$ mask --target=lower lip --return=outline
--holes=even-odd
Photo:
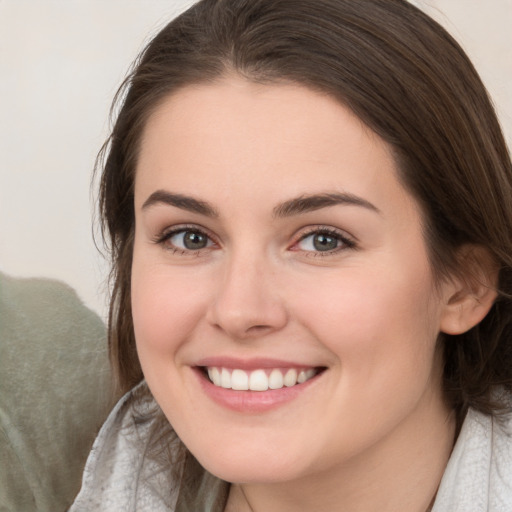
[[[196,368],[194,370],[204,391],[208,397],[218,404],[234,411],[246,413],[260,413],[272,410],[291,401],[303,393],[313,384],[317,381],[321,374],[318,374],[302,384],[297,384],[290,387],[284,387],[280,389],[264,391],[242,391],[227,389],[214,385],[204,374],[200,369]]]

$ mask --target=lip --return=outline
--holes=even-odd
[[[304,383],[278,389],[265,391],[241,391],[223,388],[214,385],[205,374],[204,367],[213,366],[250,371],[260,369],[278,368],[282,369],[291,368],[301,369],[318,368],[314,366],[273,359],[260,359],[242,360],[234,358],[220,358],[216,357],[201,360],[195,366],[191,367],[204,393],[214,402],[224,408],[241,413],[254,414],[271,411],[287,404],[306,392],[313,386],[323,374],[324,369]]]

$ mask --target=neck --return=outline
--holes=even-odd
[[[313,510],[320,512],[346,511],[357,512],[395,512],[399,510],[409,512],[428,512],[432,507],[437,490],[453,446],[455,431],[455,417],[442,403],[430,403],[425,413],[416,415],[408,422],[399,426],[384,439],[361,454],[337,466],[324,469],[295,480],[285,482],[232,484],[226,512],[304,512]]]

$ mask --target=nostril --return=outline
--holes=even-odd
[[[262,333],[268,330],[272,330],[271,326],[267,325],[256,325],[249,327],[246,331],[246,333]]]

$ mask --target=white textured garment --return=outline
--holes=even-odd
[[[151,428],[152,420],[144,421],[144,413],[152,409],[152,404],[147,401],[141,403],[135,400],[132,390],[118,402],[101,429],[95,441],[84,470],[81,490],[68,512],[165,512],[174,511],[177,498],[177,489],[169,489],[169,480],[170,468],[162,468],[146,456]]]
[[[512,417],[508,416],[498,420],[470,409],[466,417],[441,482],[432,512],[512,512]]]
[[[175,488],[169,485],[170,470],[145,457],[152,420],[141,421],[141,407],[139,403],[135,413],[133,393],[129,392],[117,404],[99,433],[90,455],[84,472],[82,488],[69,512],[177,512],[178,482]],[[512,512],[512,416],[499,421],[470,409],[465,420],[440,485],[432,512]],[[202,509],[189,512],[209,512],[210,507],[207,501]],[[145,403],[148,410],[154,407],[154,403]]]

